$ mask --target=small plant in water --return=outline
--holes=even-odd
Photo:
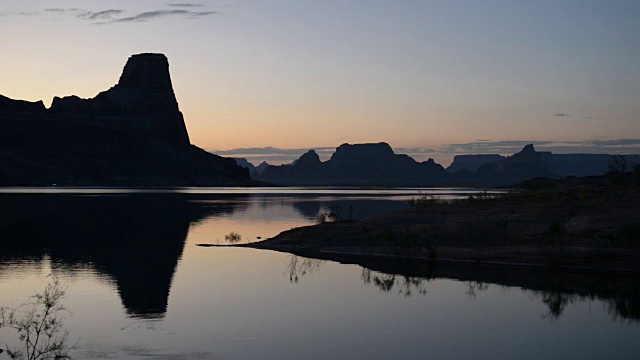
[[[232,231],[229,234],[225,235],[225,241],[230,242],[228,243],[234,244],[239,242],[242,240],[242,236],[238,233]]]
[[[69,346],[67,342],[69,333],[63,326],[63,313],[68,310],[60,303],[65,294],[66,287],[62,286],[56,278],[52,283],[48,284],[43,293],[33,295],[30,301],[16,307],[10,307],[4,306],[0,307],[0,328],[9,328],[15,330],[22,346],[11,349],[5,343],[5,349],[10,359],[38,360],[57,359],[72,359],[68,352],[76,346]]]

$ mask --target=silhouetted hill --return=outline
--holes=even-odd
[[[537,177],[558,178],[559,176],[551,171],[545,159],[552,154],[548,152],[536,152],[532,144],[526,146],[519,152],[505,159],[479,166],[476,174],[477,180],[491,183],[510,184]]]
[[[423,185],[436,183],[445,180],[448,176],[443,167],[431,160],[420,163],[405,154],[395,154],[391,147],[385,143],[376,144],[344,144],[338,147],[329,161],[322,162],[315,151],[311,150],[304,154],[291,165],[268,166],[258,178],[263,181],[286,185],[337,185],[354,186],[373,185],[378,186]]]
[[[460,171],[466,170],[472,172],[476,172],[478,168],[482,165],[502,160],[506,157],[496,154],[479,154],[477,155],[459,155],[455,156],[453,161],[451,165],[445,170],[450,173],[456,173]]]
[[[602,175],[608,171],[608,164],[613,155],[603,154],[553,154],[549,152],[542,152],[536,151],[533,145],[529,144],[519,152],[509,157],[503,157],[499,160],[482,164],[477,167],[477,171],[473,171],[470,165],[476,165],[488,159],[491,155],[466,155],[456,164],[452,164],[448,170],[454,167],[460,169],[454,174],[456,181],[480,184],[503,185],[512,184],[539,177],[552,178],[563,178],[569,176],[581,177]],[[623,155],[630,164],[640,163],[640,155]]]
[[[186,186],[252,185],[248,171],[237,166],[233,160],[210,154],[190,144],[185,124],[172,88],[167,58],[161,54],[138,54],[129,58],[117,85],[89,100],[73,96],[54,99],[51,107],[47,110],[42,103],[13,100],[0,95],[0,186],[49,186],[53,184],[83,186]]]
[[[233,158],[236,162],[238,166],[248,169],[251,176],[251,178],[255,178],[259,177],[262,173],[269,165],[268,163],[264,161],[257,166],[254,165],[246,159],[244,158]]]
[[[239,166],[248,169],[250,174],[253,176],[253,174],[256,170],[256,167],[246,159],[244,158],[232,158],[236,163]]]
[[[563,177],[566,176],[575,176],[579,177],[590,176],[596,176],[604,174],[608,171],[608,164],[611,159],[611,155],[607,154],[552,154],[549,158],[545,159],[551,171]],[[631,162],[637,163],[640,161],[640,157],[637,155],[624,155]]]
[[[270,165],[265,161],[264,161],[257,166],[255,168],[256,173],[260,175],[261,174],[265,171],[264,170]]]
[[[421,186],[440,185],[491,186],[508,185],[535,178],[562,178],[568,176],[598,176],[608,171],[608,164],[613,155],[605,154],[557,154],[536,151],[533,145],[527,145],[521,151],[510,156],[503,156],[495,154],[485,155],[458,155],[446,171],[432,159],[419,163],[407,155],[395,154],[391,147],[385,143],[345,145],[339,146],[328,161],[322,162],[315,150],[310,150],[291,164],[278,166],[268,166],[261,175],[256,175],[256,179],[283,185],[354,186]],[[630,165],[640,162],[640,155],[624,155]]]

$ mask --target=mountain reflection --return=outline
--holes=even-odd
[[[133,317],[152,318],[162,317],[166,312],[169,293],[173,277],[184,247],[190,224],[207,217],[233,213],[237,205],[232,202],[200,203],[179,194],[140,194],[87,196],[67,195],[2,195],[0,203],[0,227],[1,237],[0,272],[14,264],[29,261],[40,262],[47,256],[51,259],[53,270],[72,273],[77,268],[93,268],[101,275],[113,281],[128,314]]]
[[[364,284],[373,285],[383,292],[396,292],[405,296],[428,295],[430,282],[437,279],[448,279],[464,282],[467,288],[464,294],[473,299],[494,285],[510,288],[519,288],[530,296],[531,300],[540,300],[549,310],[540,316],[554,320],[559,319],[570,305],[585,301],[599,301],[603,303],[612,319],[636,322],[640,321],[640,283],[635,276],[622,277],[580,273],[560,272],[548,269],[510,268],[469,264],[440,264],[427,261],[389,260],[375,258],[359,259],[343,254],[332,254],[321,259],[303,257],[292,253],[286,272],[292,282],[297,283],[302,276],[314,274],[327,261],[335,261],[348,264],[356,264],[362,267],[361,280]],[[435,286],[432,291],[438,291]]]
[[[299,212],[304,217],[308,219],[315,220],[318,214],[322,211],[327,211],[332,207],[341,209],[340,220],[356,220],[377,214],[405,209],[409,207],[409,203],[405,201],[389,200],[382,200],[360,199],[356,200],[352,199],[341,199],[325,200],[311,199],[314,201],[296,201],[292,203],[293,208]]]

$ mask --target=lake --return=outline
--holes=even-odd
[[[77,359],[437,359],[512,359],[517,358],[544,359],[637,359],[640,355],[640,286],[635,279],[604,278],[582,274],[557,273],[543,269],[470,266],[439,267],[422,263],[363,262],[356,264],[305,258],[277,252],[242,248],[202,247],[197,244],[252,243],[295,227],[314,224],[319,213],[332,212],[347,221],[409,207],[408,200],[422,193],[448,199],[475,194],[478,189],[331,189],[327,188],[111,189],[0,189],[0,304],[14,307],[45,288],[54,275],[67,289],[63,302],[68,311],[63,322],[71,341],[78,344],[71,354]],[[15,332],[0,328],[0,344],[18,345]]]

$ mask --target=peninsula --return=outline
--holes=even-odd
[[[562,180],[536,179],[518,185],[519,190],[496,197],[480,193],[461,200],[444,201],[424,193],[412,200],[413,206],[407,210],[376,215],[356,221],[334,221],[288,230],[271,239],[239,246],[287,252],[298,255],[346,262],[415,260],[443,264],[484,264],[542,268],[559,268],[586,271],[625,273],[640,271],[640,169],[637,165],[633,173],[611,173],[605,176],[581,178],[567,178]]]

